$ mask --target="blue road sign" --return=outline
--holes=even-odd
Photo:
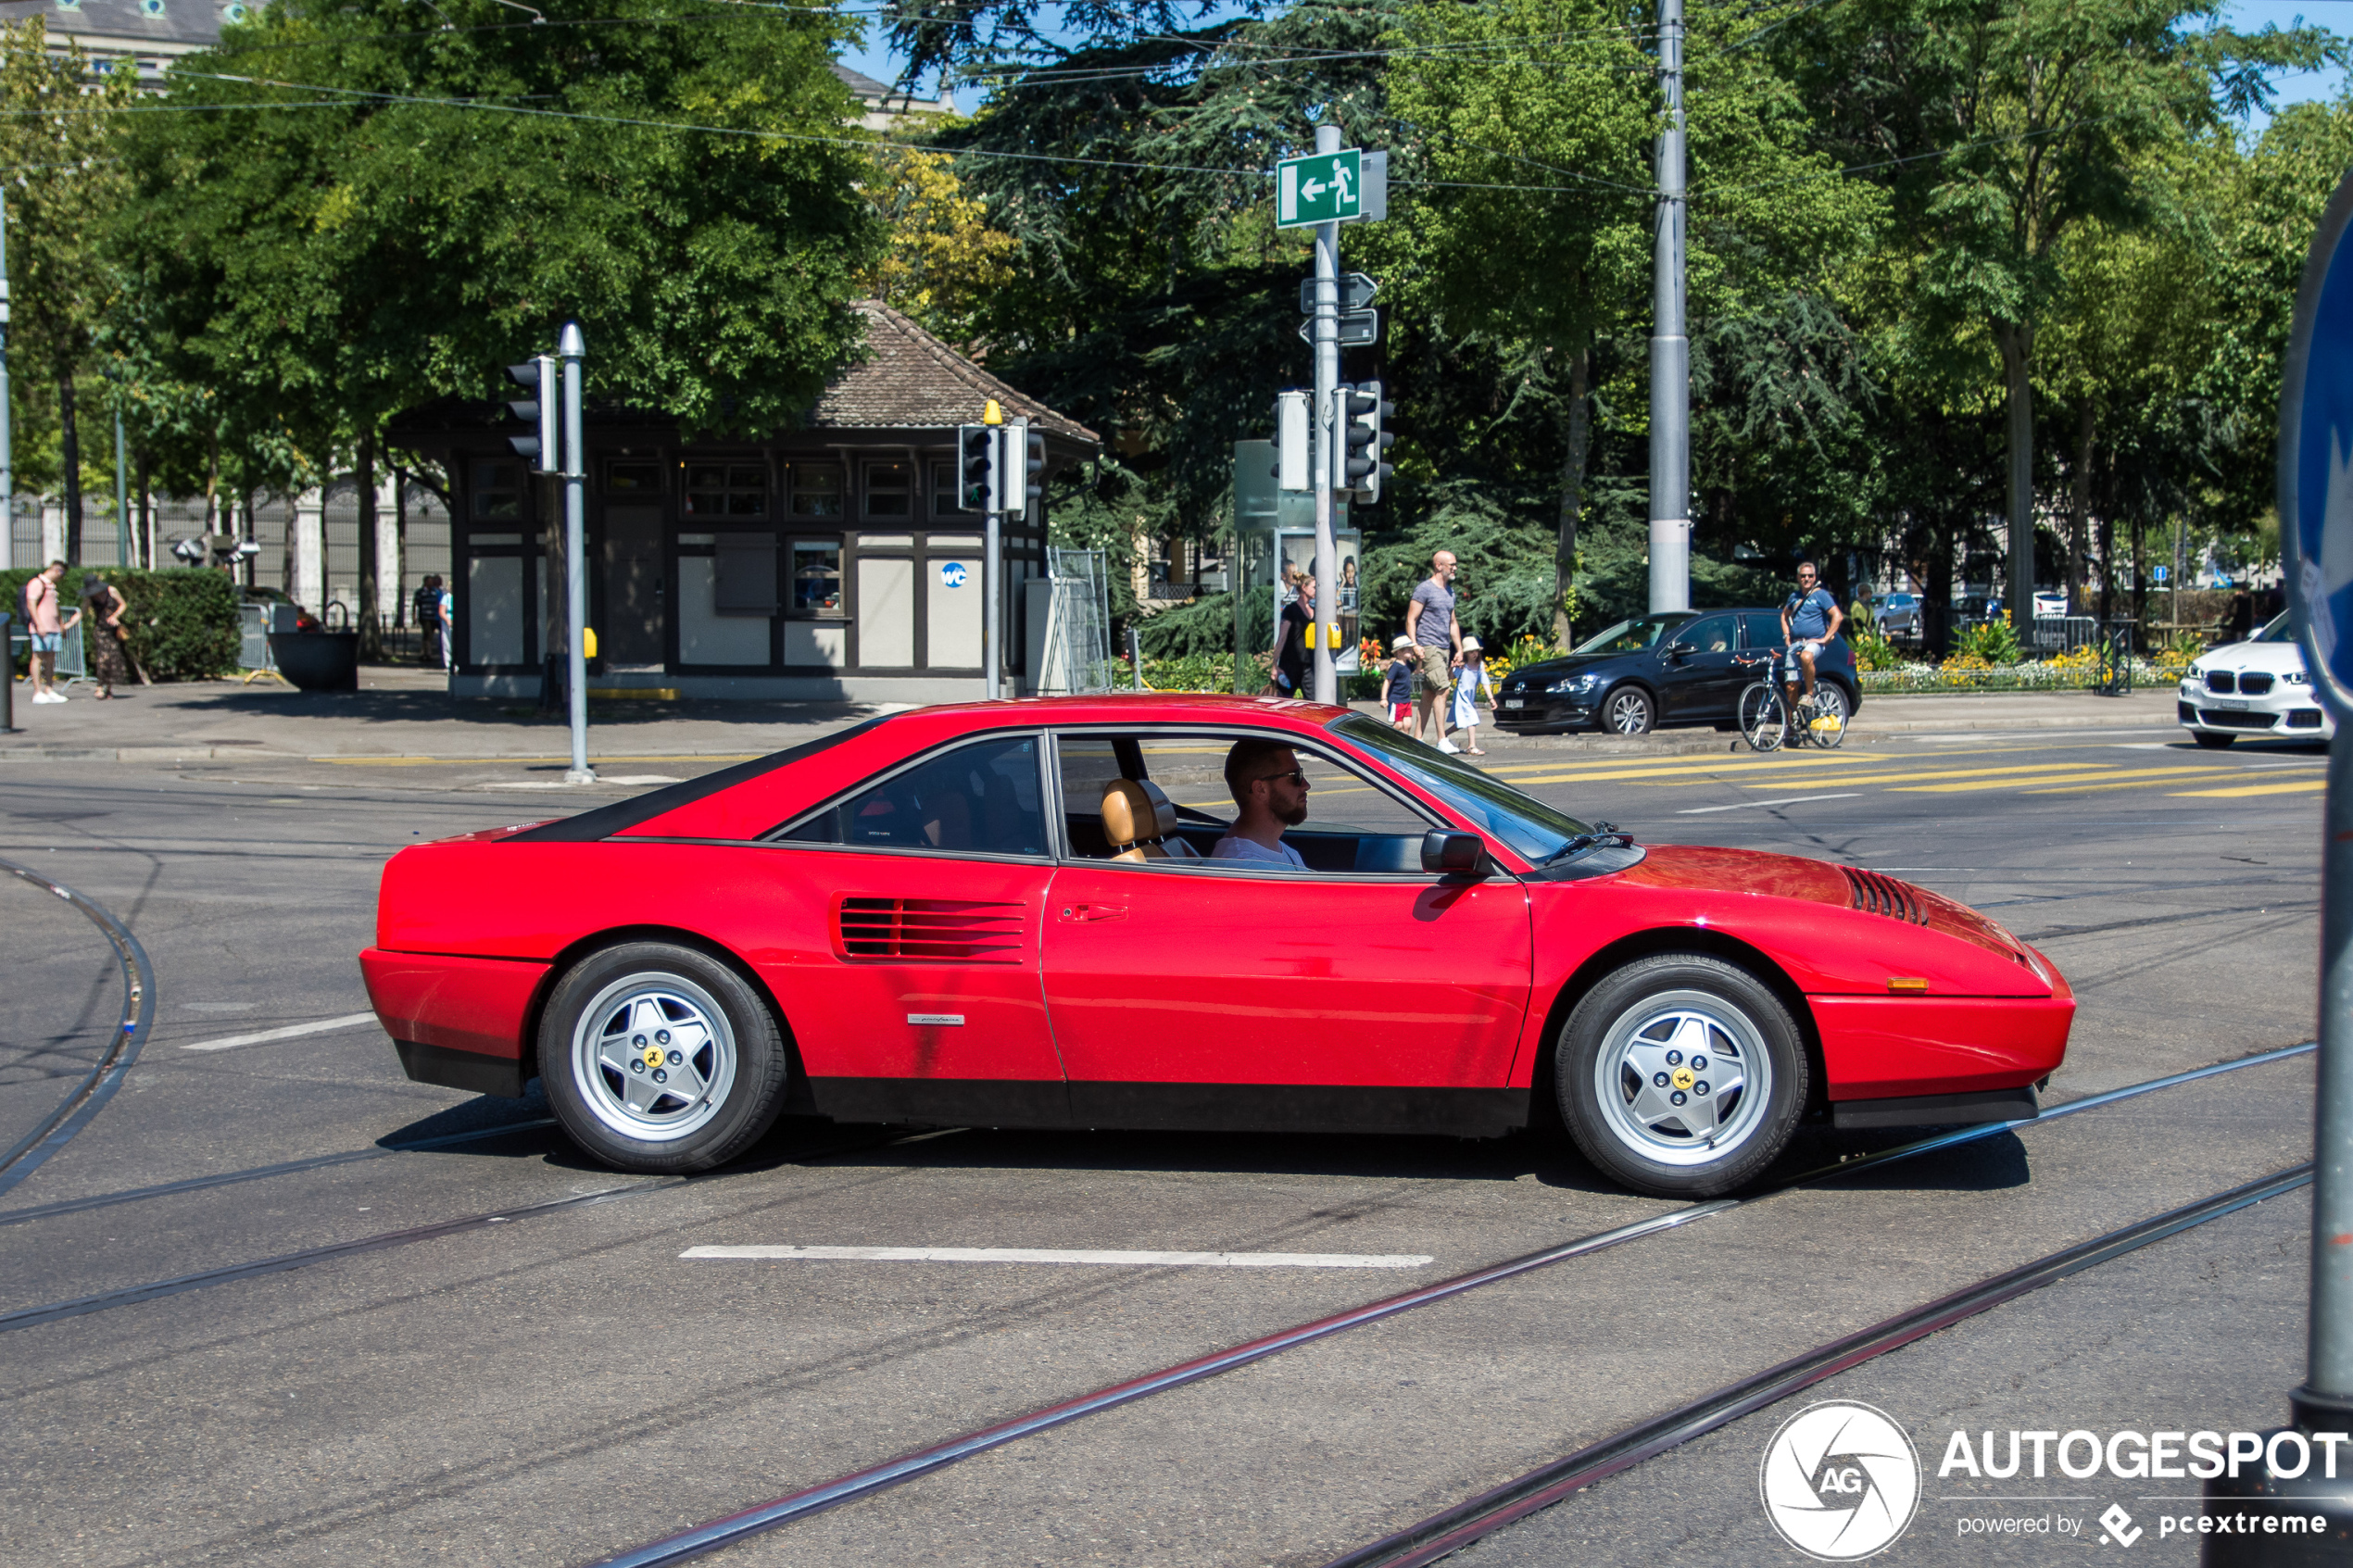
[[[2160,564],[2155,566],[2152,570],[2153,581],[2159,585],[2163,584],[2168,581],[2169,570],[2165,565]]]
[[[968,573],[966,566],[959,561],[941,562],[940,576],[943,585],[950,588],[959,588],[965,584]]]
[[[2332,195],[2309,256],[2296,308],[2284,383],[2278,478],[2284,564],[2298,636],[2318,693],[2342,723],[2353,716],[2353,245],[2345,244],[2353,211],[2353,175]]]

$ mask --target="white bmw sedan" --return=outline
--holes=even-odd
[[[2178,719],[2201,746],[2221,748],[2246,734],[2320,741],[2331,739],[2334,729],[2314,693],[2287,614],[2283,613],[2248,640],[2214,648],[2196,660],[2179,684]]]

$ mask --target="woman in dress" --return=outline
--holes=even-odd
[[[1478,637],[1466,635],[1462,643],[1462,662],[1454,676],[1452,726],[1461,733],[1463,753],[1479,757],[1486,754],[1477,742],[1478,704],[1482,692],[1491,709],[1495,695],[1484,664],[1484,652]]]
[[[85,648],[90,671],[98,686],[96,700],[111,699],[117,683],[128,683],[132,678],[125,649],[127,632],[120,624],[128,605],[122,595],[94,571],[84,575],[83,591],[87,625]]]

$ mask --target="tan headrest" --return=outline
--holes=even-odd
[[[1115,850],[1142,840],[1158,839],[1175,831],[1177,820],[1174,805],[1158,786],[1148,782],[1121,779],[1105,784],[1101,806],[1104,835]]]

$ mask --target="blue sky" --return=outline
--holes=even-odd
[[[2301,5],[2285,0],[2235,0],[2224,14],[2233,26],[2251,31],[2271,23],[2286,28],[2302,19],[2341,31],[2353,31],[2353,0],[2305,0]],[[2282,81],[2279,102],[2283,104],[2333,98],[2344,88],[2344,71],[2333,69],[2305,73]],[[871,29],[867,46],[844,54],[845,64],[886,82],[894,80],[903,61],[880,45],[878,35]],[[959,107],[968,113],[977,107],[981,94],[968,86],[957,94]]]

